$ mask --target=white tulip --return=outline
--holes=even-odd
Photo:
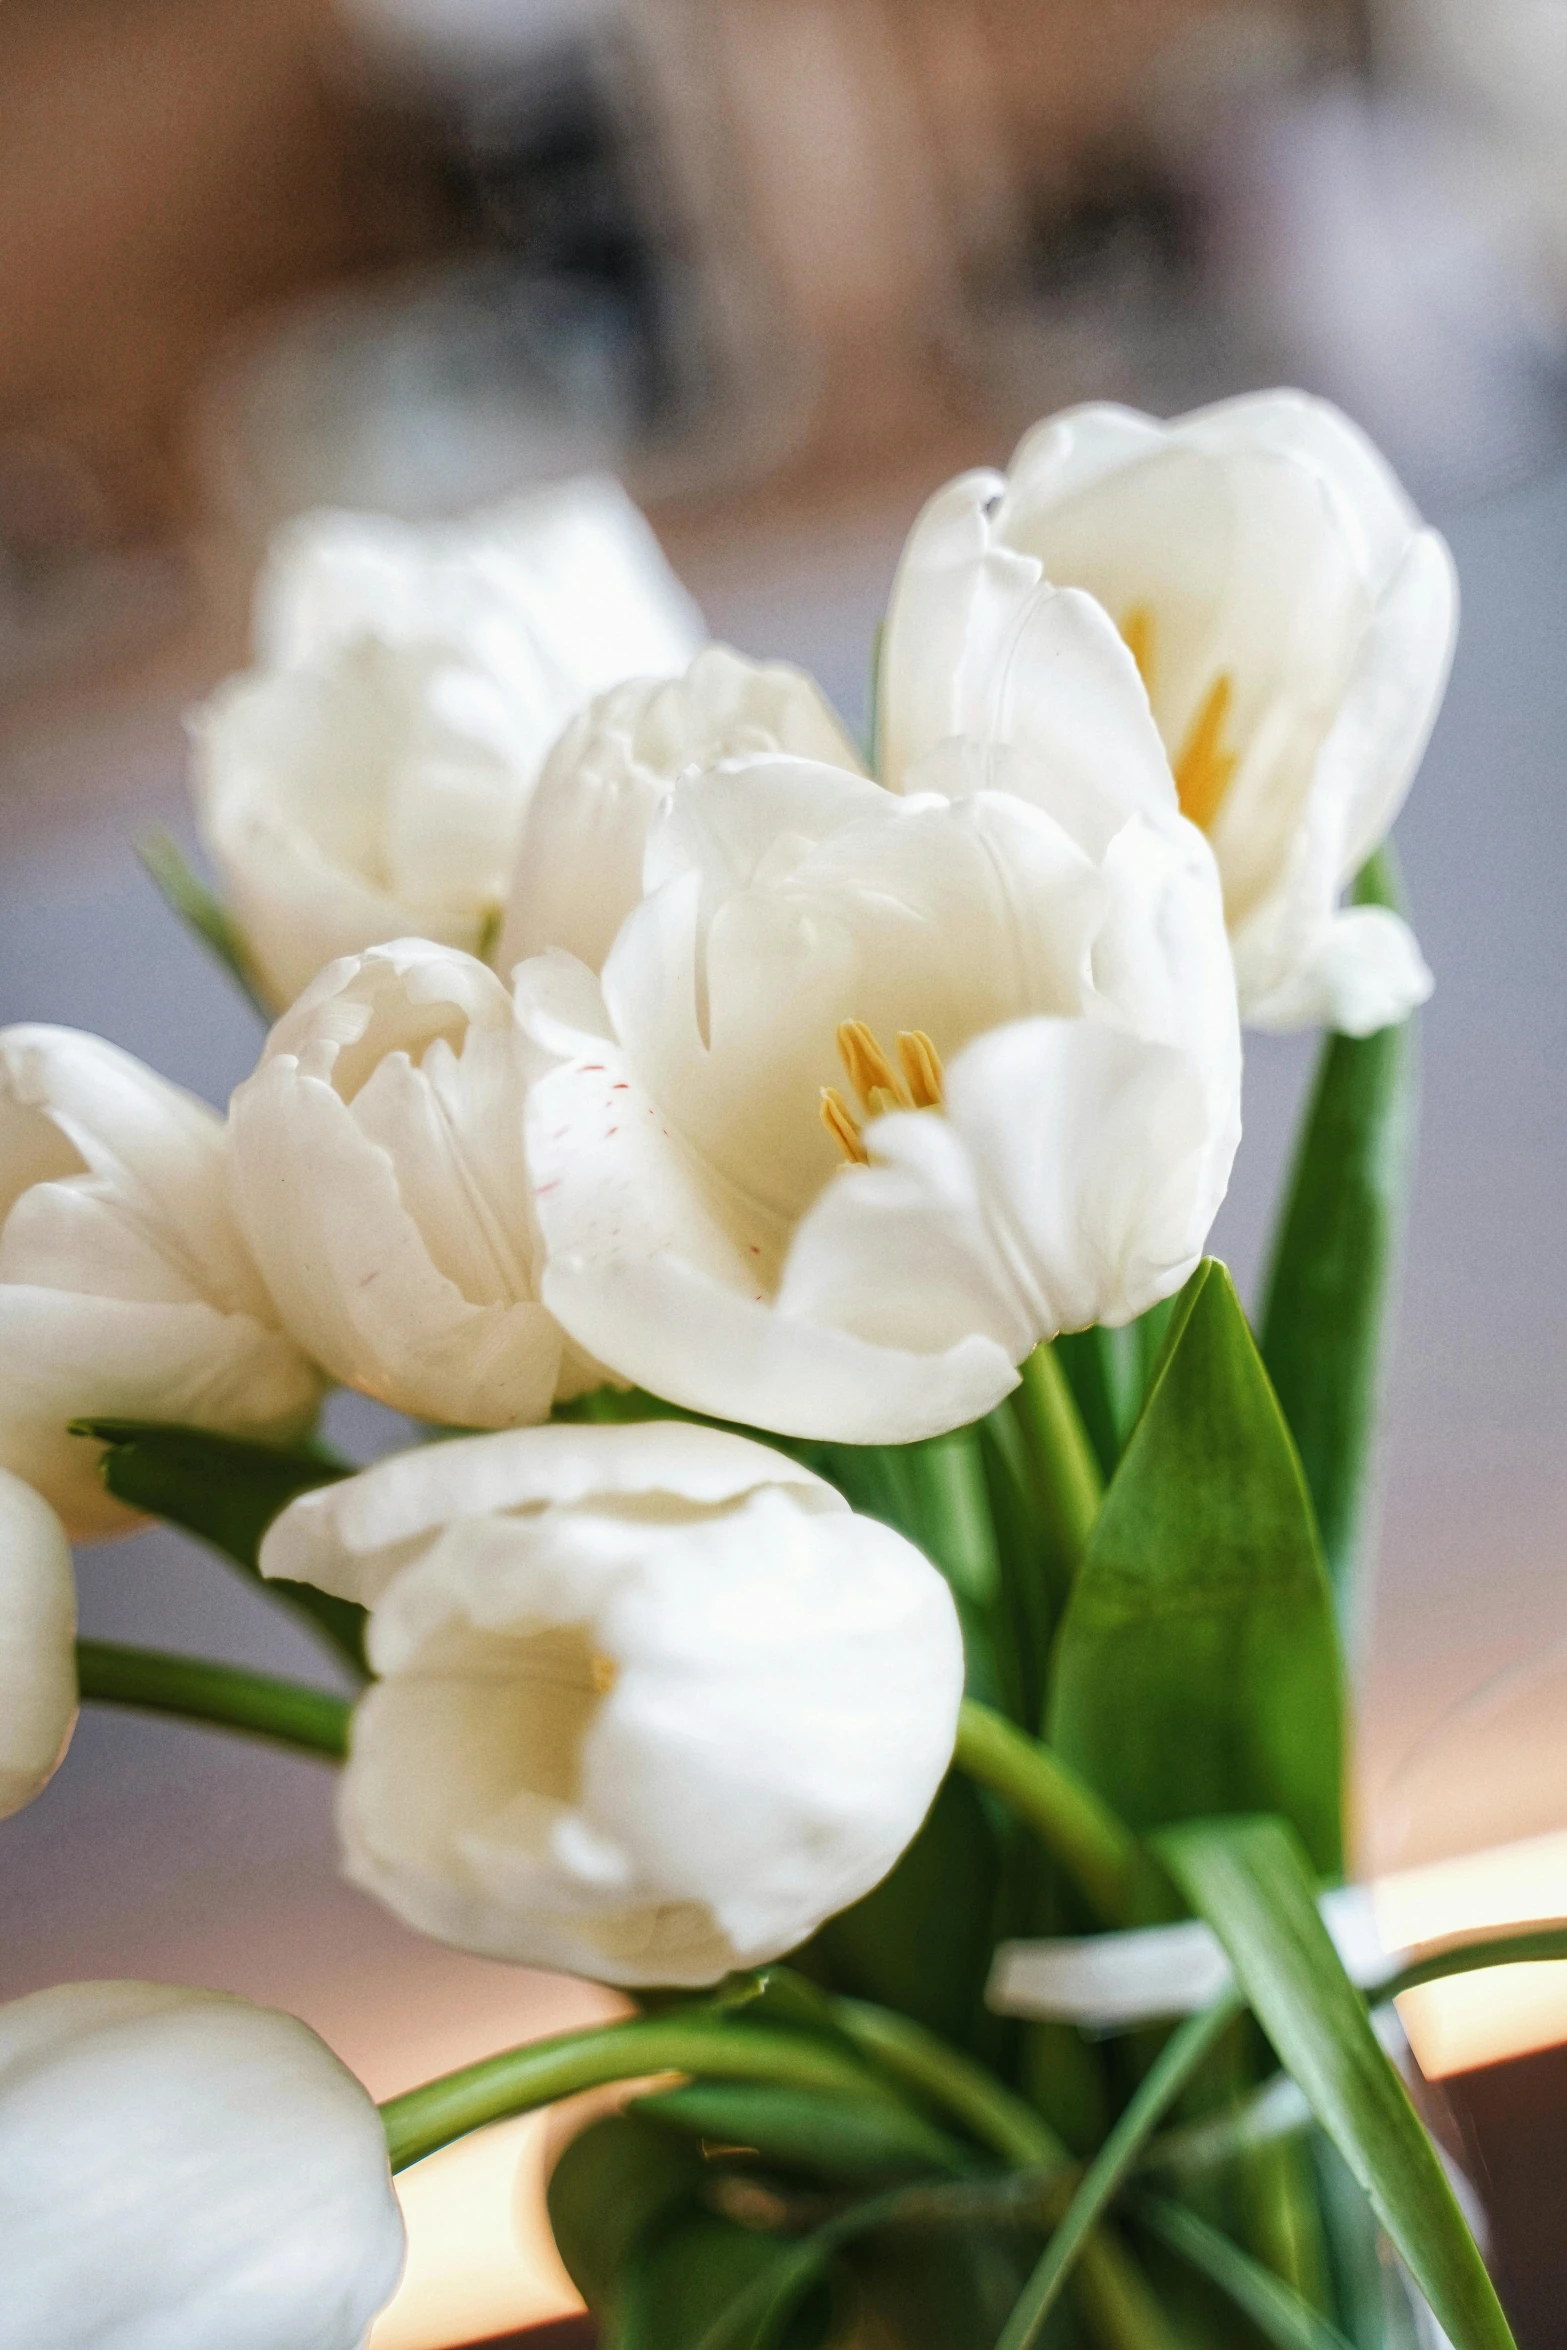
[[[330,959],[401,935],[420,934],[479,953],[505,906],[525,805],[550,742],[586,699],[626,676],[677,672],[703,639],[699,614],[670,571],[647,524],[614,481],[590,478],[545,489],[463,522],[418,526],[383,516],[325,512],[304,517],[279,533],[257,592],[257,669],[229,681],[192,719],[194,788],[204,840],[226,883],[259,978],[280,1007],[292,1001]]]
[[[1340,891],[1391,826],[1425,745],[1446,683],[1457,619],[1452,560],[1365,437],[1332,407],[1295,392],[1268,392],[1234,399],[1167,424],[1114,406],[1085,406],[1042,423],[1023,439],[1007,475],[970,473],[938,493],[913,529],[895,588],[883,658],[880,731],[894,788],[925,751],[954,733],[1023,741],[1052,688],[1031,618],[1045,581],[1090,592],[1116,622],[1138,659],[1186,814],[1209,834],[1221,873],[1244,1018],[1266,1028],[1323,1022],[1359,1035],[1402,1018],[1430,992],[1431,979],[1407,925],[1382,908],[1338,910]]]
[[[1062,1329],[1127,1320],[1178,1286],[1196,1261],[1225,1186],[1238,1135],[1239,1033],[1217,876],[1203,837],[1176,813],[1171,779],[1129,656],[1087,597],[1057,599],[1064,658],[1055,699],[1053,756],[948,744],[895,794],[836,769],[783,758],[741,760],[678,785],[649,845],[648,892],[616,938],[600,984],[567,956],[537,957],[516,972],[520,1018],[559,1065],[530,1092],[527,1142],[547,1263],[540,1294],[579,1344],[627,1378],[685,1406],[797,1436],[900,1443],[961,1424],[994,1406],[1032,1345]]]
[[[556,1395],[603,1377],[584,1368],[537,1297],[537,1240],[522,1147],[528,1055],[505,987],[485,965],[458,951],[410,938],[329,965],[272,1031],[257,1072],[234,1093],[230,1121],[232,1192],[241,1225],[289,1331],[340,1380],[412,1415],[468,1426],[502,1426],[545,1418]]]
[[[359,2350],[401,2271],[404,2236],[379,2117],[367,2093],[315,2036],[294,2018],[216,1993],[137,1982],[96,1981],[58,1986],[0,2006],[0,2344],[7,2350]]]
[[[0,1819],[22,1809],[47,1783],[68,1745],[78,1707],[75,1657],[76,1599],[70,1544],[56,1513],[23,1480],[0,1468]]]
[[[73,1418],[115,1416],[183,1423],[261,1439],[286,1438],[309,1422],[321,1391],[317,1371],[284,1333],[234,1223],[226,1186],[223,1123],[217,1114],[100,1038],[58,1028],[21,1025],[0,1033],[0,1460],[38,1489],[79,1537],[121,1532],[137,1520],[106,1493],[97,1474],[98,1446],[66,1433]]]
[[[746,754],[784,751],[863,774],[859,756],[813,680],[787,665],[754,663],[718,644],[702,651],[682,678],[630,680],[599,697],[569,725],[546,761],[525,820],[511,904],[495,961],[503,973],[528,956],[559,947],[598,970],[622,922],[641,896],[644,853],[653,818],[682,774]]]
[[[784,1952],[881,1879],[917,1830],[951,1759],[964,1667],[955,1610],[943,1579],[901,1535],[850,1512],[836,1491],[763,1446],[700,1426],[658,1422],[612,1428],[555,1426],[423,1447],[291,1504],[264,1538],[261,1568],[370,1603],[369,1655],[380,1678],[358,1705],[338,1813],[348,1875],[416,1927],[469,1950],[626,1984],[701,1984]]]

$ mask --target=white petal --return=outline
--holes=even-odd
[[[1419,516],[1384,457],[1358,426],[1331,403],[1291,388],[1242,394],[1177,419],[1169,429],[1172,438],[1222,455],[1252,449],[1269,451],[1306,466],[1331,488],[1342,522],[1356,540],[1367,579],[1378,592],[1402,558]]]
[[[800,1490],[816,1509],[847,1507],[833,1489],[785,1456],[739,1437],[674,1419],[604,1427],[561,1424],[443,1442],[391,1457],[354,1477],[298,1497],[274,1522],[263,1539],[260,1560],[263,1575],[307,1581],[346,1597],[372,1602],[405,1556],[407,1543],[454,1518],[635,1495],[665,1495],[708,1507],[723,1504],[771,1482]]]
[[[1337,880],[1347,882],[1391,827],[1425,749],[1448,681],[1458,625],[1458,585],[1451,555],[1440,535],[1427,529],[1413,537],[1385,591],[1361,647],[1339,714],[1320,755],[1312,793],[1344,811],[1345,830]]]
[[[77,1418],[120,1417],[182,1423],[264,1441],[286,1441],[307,1427],[319,1401],[320,1377],[289,1338],[242,1315],[224,1314],[204,1303],[148,1304],[0,1282],[0,1462],[41,1491],[79,1540],[130,1531],[138,1518],[106,1492],[98,1473],[99,1446],[66,1432]]]
[[[604,1047],[591,1060],[560,1068],[534,1087],[529,1104],[529,1154],[546,1251],[544,1300],[578,1344],[632,1382],[690,1409],[790,1434],[864,1442],[907,1442],[978,1417],[1016,1383],[1010,1359],[991,1339],[976,1335],[920,1353],[868,1345],[845,1332],[780,1312],[769,1302],[771,1227],[759,1218],[757,1241],[741,1239],[615,1048]]]
[[[0,1819],[21,1810],[49,1780],[68,1744],[77,1709],[75,1654],[76,1597],[69,1541],[58,1517],[31,1487],[0,1469]]]
[[[1043,578],[1039,564],[1002,543],[991,529],[990,511],[1004,484],[996,474],[976,471],[956,478],[927,502],[909,535],[893,586],[882,645],[878,686],[878,755],[881,774],[893,789],[902,789],[908,768],[945,739],[965,732],[965,718]]]
[[[1036,514],[1081,493],[1157,449],[1168,439],[1168,428],[1150,416],[1114,403],[1085,403],[1038,422],[1022,437],[1007,470],[1002,501],[996,516],[997,534],[1010,544],[1026,540]]]
[[[1100,1022],[1037,1020],[1013,1025],[977,1040],[948,1072],[948,1113],[978,1173],[996,1249],[1007,1258],[1036,1337],[1097,1323],[1118,1327],[1176,1289],[1195,1266],[1224,1193],[1239,1134],[1238,1077],[1227,1120],[1215,1112],[1215,1071],[1205,1053],[1139,1038]]]
[[[1340,910],[1322,929],[1311,952],[1296,963],[1283,983],[1248,1002],[1247,1019],[1257,1028],[1287,1031],[1317,1024],[1358,1038],[1402,1021],[1432,994],[1434,982],[1409,926],[1391,910],[1369,906]]]
[[[361,2350],[371,2319],[390,2297],[402,2265],[403,2235],[378,2114],[367,2094],[302,2023],[218,1994],[137,1983],[93,1982],[42,1991],[0,2009],[0,2245],[6,2338],[34,2350]]]

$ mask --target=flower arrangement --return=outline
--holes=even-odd
[[[491,2122],[608,2083],[622,2094],[566,2146],[549,2189],[558,2245],[614,2350],[1407,2350],[1433,2322],[1458,2350],[1500,2350],[1509,2328],[1381,2029],[1401,1985],[1518,1954],[1515,1941],[1389,1951],[1345,1872],[1343,1611],[1356,1571],[1411,1105],[1410,1013],[1430,989],[1384,843],[1441,699],[1457,613],[1450,562],[1373,449],[1331,408],[1277,392],[1164,424],[1096,406],[1039,425],[1011,464],[938,491],[907,542],[881,643],[864,755],[808,677],[718,648],[617,488],[571,483],[460,526],[309,516],[279,540],[260,585],[256,664],[193,719],[196,808],[223,896],[154,842],[153,874],[274,1024],[225,1121],[100,1039],[34,1026],[0,1034],[0,1805],[15,1812],[48,1780],[81,1700],[144,1706],[286,1741],[337,1761],[344,1869],[411,1926],[465,1949],[623,1987],[625,2019],[511,2050],[375,2107],[302,2024],[219,1995],[136,1983],[66,1985],[0,2007],[0,2341],[49,2350],[354,2350],[396,2284],[402,2232],[388,2174]],[[153,1515],[197,1534],[308,1623],[359,1694],[75,1638],[68,1535],[113,1536]],[[1241,1134],[1242,1025],[1327,1029],[1255,1329],[1205,1244]],[[334,1380],[425,1423],[412,1448],[356,1471],[312,1432]]]

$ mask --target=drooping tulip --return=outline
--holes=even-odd
[[[738,1437],[673,1421],[615,1427],[562,1425],[452,1441],[399,1456],[290,1505],[264,1538],[261,1569],[370,1604],[369,1653],[379,1678],[357,1707],[338,1814],[347,1874],[418,1928],[467,1949],[623,1984],[701,1984],[783,1952],[879,1881],[917,1830],[951,1759],[963,1673],[961,1638],[947,1585],[914,1547],[789,1460]]]

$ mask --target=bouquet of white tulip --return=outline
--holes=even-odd
[[[504,2052],[375,2109],[302,2025],[210,1995],[136,1984],[63,1986],[0,2011],[0,2345],[24,2350],[353,2350],[394,2285],[401,2237],[387,2174],[488,2123],[609,2082],[626,2094],[566,2147],[550,2186],[557,2242],[613,2350],[1405,2350],[1433,2320],[1459,2350],[1511,2341],[1468,2227],[1376,2027],[1402,1983],[1517,1955],[1517,1941],[1391,1952],[1345,1887],[1342,1616],[1357,1564],[1413,1079],[1405,1019],[1430,988],[1382,846],[1441,699],[1456,616],[1450,563],[1373,450],[1329,408],[1270,393],[1165,425],[1098,407],[1040,425],[1005,476],[970,474],[935,496],[909,539],[883,637],[865,757],[806,677],[710,646],[641,520],[610,484],[578,484],[436,532],[336,514],[294,525],[265,574],[255,666],[195,718],[198,810],[226,903],[161,844],[154,873],[276,1023],[225,1122],[99,1040],[37,1027],[0,1035],[0,1804],[15,1811],[47,1780],[81,1699],[148,1707],[290,1742],[338,1761],[345,1870],[413,1927],[489,1957],[574,1971],[635,1995],[626,2020]],[[226,1665],[77,1642],[66,1533],[115,1533],[151,1514],[195,1533],[308,1621],[361,1693],[282,1684]],[[1328,1027],[1255,1329],[1205,1243],[1240,1138],[1241,1022]],[[334,1379],[430,1424],[414,1448],[357,1471],[310,1432]]]

